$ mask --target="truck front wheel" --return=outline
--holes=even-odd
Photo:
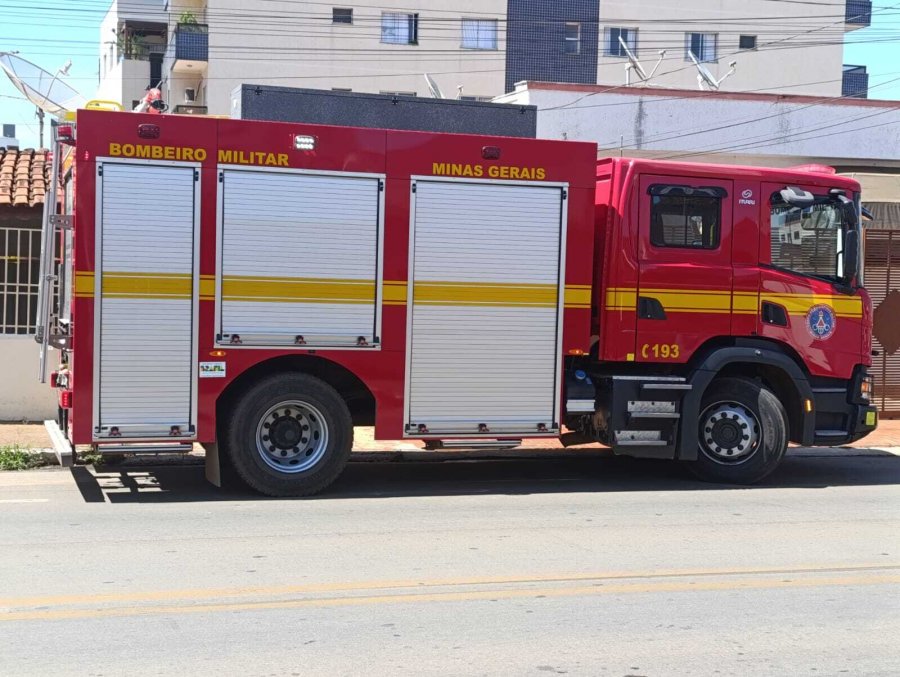
[[[226,427],[225,449],[237,473],[248,486],[266,495],[283,497],[312,495],[323,490],[335,480],[346,465],[351,451],[353,430],[351,416],[344,401],[333,388],[320,379],[304,374],[295,373],[276,375],[263,380],[248,390],[238,402]]]
[[[774,393],[756,382],[738,378],[722,378],[713,382],[704,394],[699,422],[699,452],[697,460],[688,465],[698,477],[707,481],[740,484],[756,483],[771,473],[783,459],[788,445],[788,422],[784,408]]]

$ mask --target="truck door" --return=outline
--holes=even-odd
[[[94,438],[172,438],[193,436],[196,419],[197,250],[194,244],[197,238],[199,168],[174,164],[162,166],[139,162],[97,162],[98,205],[96,244],[94,390]]]
[[[635,361],[652,363],[684,363],[705,340],[716,336],[727,336],[731,334],[732,282],[732,182],[690,177],[650,175],[641,177],[639,197],[639,285],[637,297],[637,335]]]
[[[800,207],[787,204],[781,196],[785,184],[763,183],[761,195],[760,261],[761,265],[759,335],[790,345],[801,355],[815,375],[849,378],[855,365],[865,358],[863,301],[859,290],[840,291],[839,281],[843,275],[843,241],[848,227],[837,199],[821,186],[795,186],[813,195],[812,204]]]

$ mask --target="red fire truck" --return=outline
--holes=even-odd
[[[877,425],[870,399],[871,302],[861,283],[858,183],[823,168],[782,170],[623,159],[596,160],[596,146],[587,143],[381,130],[85,110],[57,132],[61,150],[54,155],[65,197],[60,214],[47,210],[39,341],[60,358],[51,380],[59,392],[60,418],[52,428],[58,445],[70,458],[75,444],[120,453],[204,445],[211,478],[227,463],[247,485],[268,495],[291,496],[318,493],[336,479],[350,456],[354,426],[374,425],[376,438],[424,440],[429,448],[510,446],[525,438],[560,438],[567,444],[599,441],[622,455],[682,460],[705,480],[755,483],[779,465],[789,442],[833,446],[861,438]]]

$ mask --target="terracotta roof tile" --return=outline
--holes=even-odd
[[[42,205],[47,192],[50,171],[49,152],[44,150],[4,148],[0,147],[0,205],[27,206]]]

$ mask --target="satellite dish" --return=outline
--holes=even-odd
[[[697,68],[698,72],[697,80],[700,89],[704,91],[704,83],[711,90],[718,91],[722,83],[729,77],[735,73],[736,69],[736,61],[729,62],[730,69],[723,77],[717,80],[712,74],[706,66],[699,62],[693,52],[689,50],[689,56]]]
[[[440,89],[436,81],[427,73],[425,73],[424,76],[430,93],[433,98],[439,99],[444,98],[443,94]]]
[[[15,87],[32,103],[41,110],[61,119],[69,112],[84,106],[87,100],[76,90],[60,79],[60,75],[66,75],[71,67],[71,60],[65,66],[54,74],[11,52],[0,52],[0,66],[10,79]]]
[[[626,66],[626,87],[631,84],[631,79],[630,75],[632,70],[636,73],[641,82],[646,83],[654,76],[666,54],[666,50],[659,50],[659,60],[649,74],[647,73],[621,36],[619,36],[618,40],[625,53],[630,65]]]

